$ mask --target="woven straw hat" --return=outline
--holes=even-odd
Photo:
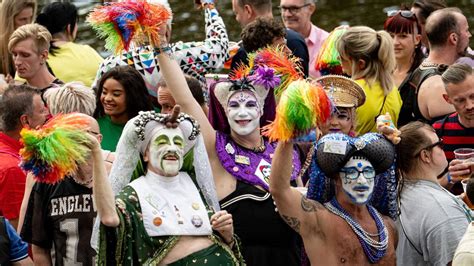
[[[314,81],[322,85],[327,94],[331,99],[334,103],[336,107],[358,107],[362,105],[365,101],[366,96],[361,86],[351,79],[344,76],[336,75],[329,75],[318,78]]]

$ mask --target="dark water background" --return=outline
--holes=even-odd
[[[378,30],[383,29],[383,23],[386,18],[386,11],[391,10],[398,10],[402,2],[385,0],[320,0],[316,2],[317,8],[316,12],[312,15],[312,20],[315,25],[329,31],[341,24],[358,25],[366,25]],[[195,9],[193,0],[169,0],[169,2],[174,14],[173,24],[172,41],[185,41],[202,40],[205,38],[204,27],[204,17],[202,11]],[[95,6],[102,3],[95,1],[89,1],[71,0],[79,7],[80,19],[78,38],[78,42],[90,44],[104,55],[108,54],[103,47],[103,42],[97,39],[94,32],[84,23],[86,14]],[[228,32],[230,41],[238,41],[241,29],[239,24],[235,20],[232,10],[231,0],[218,0],[217,7],[226,25]],[[457,0],[455,1],[447,1],[448,5],[459,7],[467,17],[471,29],[471,33],[474,33],[474,0]],[[280,0],[273,0],[274,17],[280,17],[278,6]],[[55,1],[39,0],[40,5]],[[474,48],[474,36],[471,40],[470,46]]]

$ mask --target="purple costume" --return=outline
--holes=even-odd
[[[271,143],[267,140],[264,139],[264,141],[266,148],[263,152],[255,152],[242,147],[235,143],[229,135],[217,131],[216,138],[216,149],[218,157],[224,169],[238,180],[239,180],[252,185],[257,185],[263,188],[267,191],[269,190],[269,183],[270,167],[272,159],[277,143],[275,142]],[[301,164],[298,152],[293,149],[293,159],[291,181],[295,180],[298,175],[301,168]]]

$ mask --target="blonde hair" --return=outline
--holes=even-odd
[[[14,46],[20,42],[30,38],[34,40],[37,50],[38,54],[45,50],[48,51],[50,46],[50,44],[52,37],[49,31],[45,27],[38,24],[28,24],[20,27],[14,31],[9,40],[8,45],[8,49],[10,53]]]
[[[80,82],[71,82],[59,87],[55,87],[47,89],[44,94],[44,97],[51,114],[79,112],[92,116],[96,107],[96,98],[94,93],[92,89],[86,86]]]
[[[337,49],[341,57],[345,58],[352,61],[352,77],[354,80],[364,78],[370,87],[374,82],[379,81],[384,91],[385,96],[394,88],[394,83],[392,75],[396,65],[392,37],[385,31],[377,31],[365,26],[357,26],[350,28],[342,35],[337,43]],[[361,59],[365,61],[365,68],[361,69],[358,68],[358,61]]]
[[[15,30],[14,25],[14,18],[23,10],[29,7],[33,9],[33,20],[36,13],[37,5],[35,0],[4,0],[0,6],[0,69],[0,73],[4,74],[8,74],[10,67],[12,64],[11,59],[8,48],[8,44],[10,36]]]

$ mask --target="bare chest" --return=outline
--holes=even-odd
[[[325,231],[325,244],[322,244],[323,248],[318,250],[315,249],[314,256],[310,256],[312,265],[371,265],[367,257],[357,236],[347,222],[341,218],[335,216],[330,219],[331,220]],[[380,265],[396,265],[395,251],[393,237],[390,233],[389,229],[389,240],[388,247],[384,256],[377,264]],[[373,220],[369,220],[361,224],[364,230],[372,234],[377,233],[377,228]],[[373,237],[374,240],[379,241],[379,237]]]

